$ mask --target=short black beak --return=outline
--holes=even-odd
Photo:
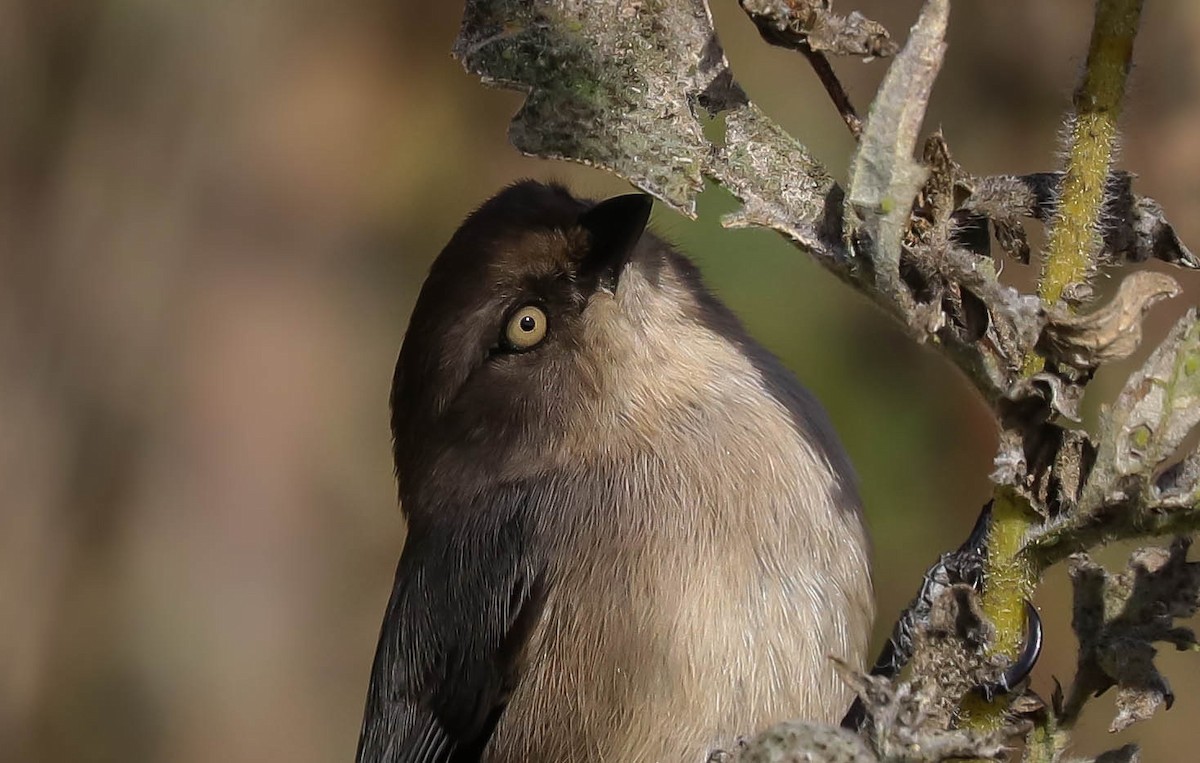
[[[615,288],[619,275],[630,258],[647,225],[653,202],[649,195],[638,193],[618,196],[602,201],[580,215],[577,223],[590,234],[589,250],[581,264],[580,275],[586,278],[595,278],[597,285]]]

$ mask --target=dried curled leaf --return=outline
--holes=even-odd
[[[1193,452],[1181,461],[1165,470],[1155,481],[1155,493],[1158,506],[1167,511],[1178,512],[1200,508],[1200,452]]]
[[[1154,666],[1155,643],[1168,642],[1180,649],[1196,648],[1196,636],[1190,629],[1175,626],[1175,619],[1192,617],[1200,607],[1200,563],[1186,561],[1190,540],[1178,538],[1169,549],[1147,547],[1132,554],[1127,571],[1113,576],[1082,553],[1071,558],[1070,571],[1075,590],[1073,626],[1080,642],[1077,674],[1063,713],[1075,714],[1089,695],[1100,695],[1112,686],[1118,686],[1117,715],[1110,729],[1116,732],[1151,716],[1160,705],[1170,706],[1174,697],[1167,682]]]
[[[835,659],[840,675],[859,697],[850,716],[880,760],[937,761],[965,758],[1003,758],[1007,742],[1020,732],[1024,723],[1014,714],[1002,728],[985,731],[957,728],[963,698],[980,686],[993,685],[1008,663],[1007,658],[987,652],[995,631],[982,614],[977,589],[982,562],[977,546],[987,525],[986,513],[970,539],[956,552],[946,554],[929,570],[912,610],[913,618],[896,624],[891,643],[895,650],[886,651],[868,676]],[[898,676],[907,662],[908,674],[904,681]],[[974,579],[973,583],[953,582],[963,577]]]
[[[897,47],[883,26],[855,12],[843,17],[833,12],[831,0],[739,0],[742,7],[768,42],[793,49],[804,47],[816,52],[873,57],[894,55]]]
[[[1126,357],[1140,345],[1144,317],[1150,308],[1163,299],[1177,296],[1180,290],[1175,280],[1165,274],[1141,270],[1130,275],[1121,282],[1118,292],[1109,303],[1090,313],[1078,314],[1059,307],[1050,308],[1038,347],[1047,357],[1059,363],[1086,370]]]
[[[1080,408],[1084,391],[1081,386],[1069,383],[1056,374],[1040,372],[1020,381],[1012,387],[1008,396],[1011,400],[1018,401],[1036,399],[1045,409],[1045,416],[1060,416],[1072,422],[1080,423]]]

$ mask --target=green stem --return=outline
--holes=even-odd
[[[1057,215],[1049,236],[1044,267],[1039,285],[1039,296],[1050,305],[1058,302],[1068,287],[1086,280],[1102,244],[1101,222],[1106,196],[1106,184],[1116,147],[1120,109],[1144,0],[1098,0],[1085,74],[1074,95],[1074,113],[1069,121],[1069,143],[1066,169],[1061,188]]]
[[[1061,301],[1068,288],[1088,280],[1102,246],[1102,217],[1106,200],[1106,184],[1116,147],[1119,115],[1144,0],[1097,0],[1086,70],[1073,98],[1074,112],[1069,120],[1067,161],[1055,220],[1050,232],[1038,292],[1042,300],[1051,305]],[[992,650],[1015,658],[1025,631],[1023,603],[1035,590],[1040,571],[1019,554],[1024,540],[1038,516],[1025,498],[1003,485],[995,491],[982,607],[996,629]],[[978,701],[964,703],[964,726],[981,730],[995,730],[1004,724],[1008,707],[1004,699],[988,704]],[[1028,376],[1041,370],[1045,359],[1031,354],[1023,370]]]
[[[1037,572],[1020,553],[1027,533],[1036,516],[1028,501],[1013,489],[1002,486],[996,488],[992,508],[992,518],[988,536],[988,551],[985,572],[985,592],[981,602],[983,612],[996,629],[991,646],[992,651],[1015,659],[1022,646],[1025,630],[1024,601],[1032,596],[1037,580]],[[973,694],[963,705],[963,726],[983,731],[996,731],[1004,725],[1008,702],[1001,697],[988,704]]]

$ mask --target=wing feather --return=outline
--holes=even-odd
[[[479,527],[411,526],[383,623],[373,668],[356,761],[360,763],[473,763],[480,759],[518,680],[526,643],[542,609],[543,587],[540,566],[533,563],[520,521],[509,512],[508,519],[489,531]]]

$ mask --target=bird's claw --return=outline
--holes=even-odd
[[[917,595],[900,617],[870,673],[875,676],[896,677],[909,661],[915,648],[915,635],[922,626],[928,624],[934,600],[952,585],[965,584],[978,592],[984,588],[984,570],[988,549],[988,534],[991,517],[991,502],[983,508],[967,540],[955,551],[946,553],[926,572]],[[1036,608],[1027,599],[1025,603],[1026,631],[1022,652],[996,681],[980,685],[972,689],[988,701],[1011,692],[1027,678],[1040,656],[1043,640],[1043,627]],[[868,714],[863,700],[859,696],[841,721],[841,727],[855,731],[861,730],[867,722]]]
[[[1041,619],[1034,605],[1027,598],[1024,603],[1026,622],[1025,638],[1022,650],[1013,663],[1006,668],[997,681],[978,685],[975,690],[989,703],[997,697],[1008,694],[1029,676],[1040,655],[1043,641],[1043,631]]]

